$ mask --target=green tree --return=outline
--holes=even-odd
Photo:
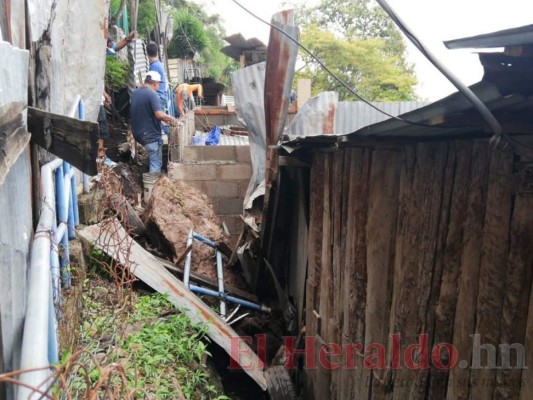
[[[210,15],[201,7],[195,3],[189,2],[182,0],[169,0],[168,4],[180,10],[174,14],[174,35],[168,49],[170,57],[176,57],[183,58],[186,56],[191,57],[196,51],[199,55],[198,61],[203,67],[203,73],[220,81],[225,84],[230,83],[230,72],[238,68],[238,64],[233,60],[221,53],[220,49],[225,46],[222,38],[225,36],[219,14]]]
[[[138,8],[137,31],[141,35],[145,35],[148,33],[153,31],[156,27],[157,21],[155,1],[153,0],[140,0]]]
[[[340,77],[359,94],[368,100],[375,101],[401,101],[413,99],[413,87],[417,81],[412,74],[407,74],[401,67],[398,59],[394,56],[387,55],[385,51],[385,41],[381,39],[342,39],[337,37],[330,32],[325,31],[316,26],[308,26],[302,35],[301,42],[329,67],[335,75]],[[357,98],[339,83],[312,58],[306,53],[301,55],[304,66],[298,74],[298,77],[312,79],[313,94],[317,94],[323,91],[331,90],[338,91],[340,100],[356,100]]]
[[[168,48],[169,57],[186,58],[191,58],[196,52],[200,52],[204,50],[209,42],[202,21],[190,13],[186,10],[174,13],[174,24],[175,26],[172,39]]]
[[[373,100],[415,100],[414,87],[416,83],[413,68],[406,60],[406,48],[400,32],[384,11],[371,0],[322,0],[317,6],[311,7],[300,3],[296,8],[297,21],[302,30],[302,41],[312,50],[319,52],[319,58],[342,79],[364,97]],[[314,92],[337,89],[342,99],[355,99],[352,95],[332,78],[327,76],[326,72],[319,68],[318,63],[306,55],[302,55],[305,64],[296,77],[311,77],[315,83]]]

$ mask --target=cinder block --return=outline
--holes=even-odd
[[[217,179],[228,180],[243,180],[250,179],[252,174],[252,169],[251,164],[247,163],[236,163],[234,164],[222,164],[217,166]]]
[[[223,221],[224,221],[229,230],[230,234],[234,235],[240,233],[243,227],[243,223],[242,220],[239,215],[223,215],[219,217]]]
[[[191,161],[236,161],[236,153],[235,146],[184,146],[183,160],[184,162]]]
[[[204,181],[204,191],[209,197],[214,198],[234,198],[239,197],[239,183],[236,181],[222,181],[219,180],[215,181]]]
[[[169,163],[168,170],[168,175],[172,178],[185,181],[191,181],[213,180],[217,179],[217,174],[216,165],[203,163],[193,164],[187,164]]]
[[[224,215],[230,215],[241,214],[243,210],[243,198],[220,198],[216,200],[215,211],[222,219]]]
[[[100,203],[103,197],[104,192],[100,189],[87,194],[83,194],[78,197],[78,207],[80,223],[83,225],[91,225],[96,224],[99,220]]]
[[[239,162],[251,162],[250,146],[235,146],[236,154],[236,161]]]
[[[242,180],[238,181],[238,190],[236,196],[244,199],[245,196],[248,189],[249,183],[250,185],[250,180]]]

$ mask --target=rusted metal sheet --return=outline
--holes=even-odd
[[[180,281],[164,268],[156,258],[145,250],[131,238],[116,219],[108,221],[100,226],[94,225],[87,227],[79,232],[80,236],[105,252],[113,258],[130,269],[133,274],[154,289],[169,296],[169,301],[176,306],[191,319],[193,323],[206,325],[210,338],[220,346],[233,358],[238,357],[235,361],[239,362],[245,371],[262,389],[266,391],[267,385],[263,370],[263,363],[251,349],[243,341],[234,339],[240,336],[228,325],[209,307],[190,291]],[[237,355],[235,346],[239,346]],[[124,248],[130,249],[125,253]]]
[[[287,117],[291,87],[294,76],[294,71],[298,50],[298,45],[284,34],[274,28],[271,28],[268,48],[265,77],[265,110],[266,132],[267,144],[272,146],[276,144],[283,130]],[[297,40],[299,32],[298,28],[294,24],[294,10],[286,10],[273,15],[271,23],[293,38]]]
[[[247,127],[249,134],[250,151],[252,162],[252,177],[244,199],[245,208],[251,208],[251,202],[252,194],[261,187],[259,195],[264,195],[264,185],[260,185],[264,180],[265,175],[266,155],[266,134],[264,100],[265,73],[266,63],[259,63],[239,70],[232,73],[232,85],[234,89],[234,97],[237,114],[240,122]]]
[[[308,136],[314,136],[326,134],[337,134],[335,122],[336,110],[338,102],[338,94],[335,92],[322,92],[317,96],[309,99],[305,104],[298,112],[296,116],[285,132],[292,138]]]
[[[144,78],[148,70],[149,66],[144,43],[142,39],[136,39],[132,40],[128,46],[128,58],[130,65],[130,71],[132,71],[129,77],[128,84],[128,89],[130,93],[138,87],[142,86]]]
[[[224,38],[230,45],[223,48],[220,51],[229,57],[239,62],[241,61],[241,56],[244,56],[246,65],[252,65],[256,63],[265,61],[266,51],[267,53],[267,47],[263,42],[256,38],[246,39],[239,33]]]

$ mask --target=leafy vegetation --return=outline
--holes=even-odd
[[[98,387],[105,391],[107,398],[126,398],[125,393],[136,393],[135,398],[168,399],[176,398],[177,390],[181,390],[186,399],[212,399],[223,400],[229,398],[219,394],[219,390],[212,380],[207,369],[201,366],[202,360],[208,353],[206,349],[206,328],[192,324],[189,318],[173,309],[166,296],[159,294],[138,296],[132,291],[130,301],[118,306],[115,290],[108,280],[102,278],[96,265],[98,258],[106,258],[100,251],[93,251],[94,264],[89,271],[90,277],[84,281],[83,318],[80,334],[80,341],[84,351],[76,353],[75,362],[71,352],[67,352],[63,355],[61,363],[63,369],[72,371],[68,377],[70,398],[86,398],[87,392],[95,393]],[[59,388],[55,391],[59,396],[64,395]]]
[[[413,99],[412,87],[416,84],[416,80],[412,75],[404,73],[397,56],[384,56],[385,44],[382,39],[356,39],[346,40],[337,38],[331,33],[322,30],[315,26],[310,26],[304,32],[301,38],[302,42],[330,68],[336,75],[341,77],[349,86],[356,89],[358,93],[368,100],[377,101],[397,101]],[[313,81],[312,87],[314,94],[327,90],[333,90],[338,92],[341,100],[354,99],[354,96],[323,69],[307,54],[302,54],[304,67],[298,75],[302,78],[307,78]]]
[[[185,10],[174,13],[174,19],[175,27],[172,40],[168,48],[169,57],[180,58],[192,58],[196,52],[200,52],[204,50],[208,43],[207,35],[203,25],[202,21]]]
[[[115,57],[106,57],[105,76],[105,86],[113,90],[117,90],[126,86],[128,78],[129,65],[127,61],[123,61]]]
[[[385,13],[370,0],[340,0],[334,1],[322,0],[319,5],[313,7],[302,4],[296,7],[298,23],[302,31],[301,41],[338,76],[365,98],[374,101],[399,101],[415,99],[414,88],[416,81],[412,67],[407,62],[405,56],[405,45],[399,32]],[[339,84],[322,69],[317,62],[302,52],[303,67],[298,71],[297,78],[311,78],[314,94],[328,90],[336,90],[342,100],[357,100],[355,96]]]
[[[156,14],[156,9],[154,0],[139,0],[138,16],[137,25],[137,30],[140,35],[145,35],[148,33],[153,31],[156,27],[156,23],[157,19]]]

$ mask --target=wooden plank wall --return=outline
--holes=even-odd
[[[482,345],[522,344],[531,357],[525,361],[533,364],[533,297],[531,291],[533,260],[533,193],[521,190],[518,163],[528,162],[512,152],[491,150],[486,141],[465,140],[373,148],[344,148],[333,152],[316,149],[311,167],[309,233],[307,243],[309,260],[306,287],[306,336],[315,336],[317,369],[305,369],[307,398],[322,399],[530,399],[533,395],[533,369],[473,369],[463,364],[472,365],[474,334],[478,334]],[[334,369],[321,367],[319,360],[321,344],[364,344],[361,349],[327,357],[332,362],[341,361],[344,365]],[[438,368],[438,362],[448,366],[451,361],[446,347],[434,361],[430,351],[440,344],[453,344],[458,356],[453,369]],[[420,336],[427,338],[428,368],[424,367],[425,357],[409,345],[419,344]],[[393,333],[401,346],[399,368],[394,368]],[[365,361],[371,366],[380,366],[379,353],[385,354],[386,368],[364,368]],[[410,354],[418,368],[406,368],[404,356]],[[356,362],[356,369],[348,369],[344,366],[354,355]],[[481,351],[481,366],[487,366],[488,351]],[[511,366],[516,365],[516,353],[511,352]],[[502,358],[497,352],[496,364],[501,365]]]

